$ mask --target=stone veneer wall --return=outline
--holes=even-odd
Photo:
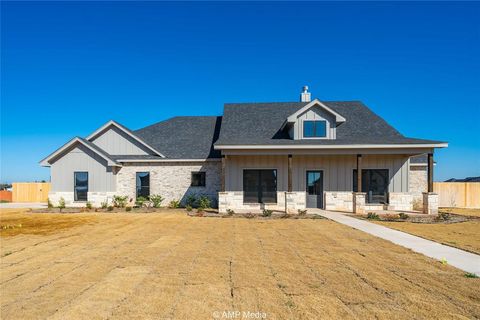
[[[248,203],[244,203],[243,198],[243,191],[228,191],[219,193],[219,212],[224,213],[229,209],[236,211],[236,210],[243,211],[257,211],[265,209],[280,211],[285,211],[285,199],[287,202],[287,210],[291,213],[297,213],[297,209],[305,209],[306,205],[306,196],[305,192],[289,192],[277,191],[277,203],[268,204]]]
[[[390,193],[389,194],[389,202],[388,209],[390,210],[411,211],[413,210],[413,203],[414,195],[411,193],[398,193],[392,192]]]
[[[124,164],[117,174],[117,194],[127,196],[134,201],[136,193],[136,172],[150,172],[150,194],[159,194],[165,199],[162,205],[166,205],[173,200],[179,200],[184,203],[187,196],[191,194],[202,195],[208,196],[212,201],[212,206],[216,206],[218,201],[218,193],[221,187],[221,161],[207,161],[205,162],[162,162],[138,163]],[[203,171],[206,173],[206,187],[191,187],[191,172],[196,172]]]
[[[64,197],[63,198],[67,207],[85,207],[87,202],[74,202],[74,192],[49,192],[49,198],[50,201],[54,206],[58,206],[60,198]],[[111,205],[113,198],[113,196],[117,193],[113,192],[88,192],[87,198],[90,203],[95,207],[100,207],[102,202],[106,202]]]
[[[411,165],[409,171],[409,191],[412,195],[414,201],[418,201],[421,203],[423,200],[422,193],[427,191],[428,185],[428,179],[427,166],[415,166]]]
[[[328,210],[342,211],[353,212],[353,192],[328,192],[323,193],[325,194],[325,209]]]

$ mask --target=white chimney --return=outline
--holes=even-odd
[[[303,90],[300,96],[300,101],[303,102],[310,102],[311,100],[311,94],[312,93],[308,92],[308,86],[303,86]]]

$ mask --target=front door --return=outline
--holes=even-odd
[[[323,171],[319,170],[311,171],[306,171],[306,194],[307,200],[306,202],[307,208],[323,208]]]

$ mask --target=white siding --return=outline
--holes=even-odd
[[[101,148],[108,153],[112,155],[144,155],[151,154],[149,150],[145,147],[136,141],[128,135],[119,129],[113,126],[111,127],[93,140],[92,142]]]
[[[352,191],[353,187],[353,171],[356,167],[356,155],[308,156],[300,155],[302,156],[293,156],[293,169],[292,173],[293,179],[293,191],[305,191],[305,178],[307,170],[323,170],[324,180],[324,191]],[[277,169],[278,181],[278,191],[287,191],[287,156],[263,155],[254,155],[250,156],[228,156],[226,170],[226,191],[243,191],[243,169],[254,168],[270,168]],[[363,169],[388,169],[390,179],[389,188],[389,192],[408,192],[408,156],[404,155],[363,155]]]
[[[336,128],[335,130],[336,125],[335,116],[334,116],[320,107],[313,107],[304,113],[299,116],[293,127],[293,139],[304,139],[303,134],[303,120],[326,120],[326,131],[327,135],[325,139],[336,139]],[[306,139],[312,139],[311,137]],[[313,139],[319,139],[318,137]]]
[[[89,178],[88,184],[89,192],[99,192],[116,191],[116,177],[112,171],[112,167],[107,166],[107,161],[100,157],[88,149],[81,145],[79,145],[54,162],[51,166],[51,176],[52,192],[74,192],[74,171],[84,171],[88,172]]]

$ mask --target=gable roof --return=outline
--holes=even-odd
[[[221,149],[226,146],[300,146],[339,147],[353,145],[367,146],[372,145],[384,146],[389,145],[440,145],[444,142],[405,137],[383,119],[373,112],[360,101],[329,101],[321,103],[347,120],[336,128],[336,139],[331,140],[323,139],[314,139],[294,140],[290,138],[287,131],[281,129],[286,119],[290,116],[304,109],[310,103],[302,102],[268,103],[235,103],[225,104],[221,130],[219,138],[215,144],[216,148]]]
[[[102,126],[89,135],[86,139],[89,141],[93,141],[95,138],[99,136],[106,130],[111,126],[114,126],[121,130],[136,141],[140,143],[142,145],[149,149],[160,157],[165,158],[165,156],[150,145],[144,141],[136,135],[129,129],[117,122],[112,120],[110,120]]]
[[[333,110],[317,99],[314,99],[314,100],[308,103],[299,109],[294,113],[288,117],[282,126],[281,128],[282,130],[286,123],[292,123],[296,121],[299,116],[310,109],[314,107],[320,107],[325,110],[336,117],[335,118],[336,123],[339,123],[347,121],[344,117]]]
[[[199,159],[220,158],[220,152],[213,149],[213,144],[217,139],[219,134],[222,121],[222,117],[212,116],[182,116],[173,118],[133,131],[134,134],[153,147],[162,151],[166,158],[177,159]]]
[[[43,166],[51,166],[50,161],[59,156],[77,143],[82,145],[89,149],[107,161],[108,166],[122,166],[118,164],[114,158],[97,146],[91,142],[83,138],[79,137],[76,137],[71,140],[39,162]]]

